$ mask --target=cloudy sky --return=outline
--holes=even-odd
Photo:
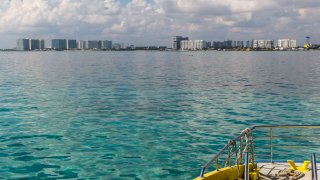
[[[314,0],[2,0],[0,6],[0,48],[10,48],[16,46],[16,38],[40,38],[48,40],[54,38],[62,38],[92,40],[99,39],[138,45],[164,45],[171,46],[171,37],[175,35],[189,36],[190,39],[219,40],[225,40],[229,39],[236,40],[263,39],[293,38],[298,40],[299,44],[303,43],[305,36],[311,36],[311,42],[320,43],[320,0]],[[50,42],[46,42],[46,46],[50,46]]]

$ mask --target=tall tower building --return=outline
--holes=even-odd
[[[66,50],[67,48],[67,43],[66,39],[52,39],[52,49],[59,50]]]
[[[45,49],[45,41],[43,40],[39,40],[40,44],[40,49],[43,50]]]
[[[102,42],[104,43],[103,44],[102,49],[112,49],[112,41],[106,40]]]
[[[187,37],[178,36],[174,36],[172,40],[173,40],[172,49],[175,50],[180,50],[181,48],[181,41],[185,40],[189,40],[189,38]]]
[[[77,47],[77,41],[75,40],[67,40],[67,49],[76,49]]]
[[[40,41],[37,39],[33,39],[29,40],[29,49],[32,50],[39,50],[40,48]]]
[[[30,48],[29,44],[30,46],[29,39],[18,39],[17,42],[17,50],[23,51],[31,49]]]

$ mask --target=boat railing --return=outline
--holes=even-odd
[[[251,142],[248,135],[252,132],[253,128],[246,128],[246,129],[242,131],[240,135],[236,137],[229,141],[229,143],[222,148],[212,159],[207,162],[205,166],[203,166],[200,173],[200,177],[204,177],[205,171],[211,166],[214,161],[216,170],[219,170],[220,167],[219,158],[224,155],[227,154],[226,160],[222,161],[225,162],[225,166],[230,166],[231,159],[233,156],[234,161],[238,164],[242,164],[243,155],[244,151],[248,151],[250,149],[248,148],[253,149],[253,138]],[[244,142],[245,137],[246,138],[246,142],[244,144]]]
[[[312,180],[318,180],[317,173],[317,162],[316,164],[317,160],[316,162],[316,157],[315,153],[312,153],[311,159],[312,161]]]
[[[257,159],[260,161],[270,161],[270,163],[274,163],[274,159],[279,160],[279,156],[284,157],[289,157],[291,152],[300,150],[304,152],[300,154],[300,158],[304,158],[305,154],[309,157],[316,147],[319,152],[320,146],[319,142],[317,142],[320,138],[320,125],[279,125],[273,126],[254,126],[246,129],[240,133],[240,135],[234,138],[226,145],[211,159],[203,166],[200,173],[200,177],[204,177],[205,172],[215,162],[215,166],[216,170],[219,170],[221,164],[225,163],[225,167],[230,166],[232,158],[236,165],[242,164],[243,153],[248,151],[250,155],[249,159],[253,165]],[[307,154],[306,150],[310,151],[309,155]],[[259,151],[260,153],[256,153]]]

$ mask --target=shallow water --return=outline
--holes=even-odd
[[[238,134],[245,127],[255,125],[284,124],[318,124],[320,112],[320,52],[315,51],[303,52],[152,52],[145,51],[126,52],[0,52],[0,178],[65,178],[142,179],[190,179],[199,175],[200,167],[233,136]]]

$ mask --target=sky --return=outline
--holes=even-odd
[[[178,35],[187,36],[191,39],[201,39],[209,41],[238,40],[267,39],[282,39],[286,38],[297,39],[299,44],[303,44],[306,36],[311,36],[311,43],[320,43],[320,0],[315,0],[2,0],[0,6],[0,48],[12,48],[16,46],[16,40],[20,38],[46,39],[46,46],[50,46],[50,39],[59,38],[85,40],[110,40],[128,45],[132,44],[137,46],[146,45],[165,45],[170,47],[172,36]]]

